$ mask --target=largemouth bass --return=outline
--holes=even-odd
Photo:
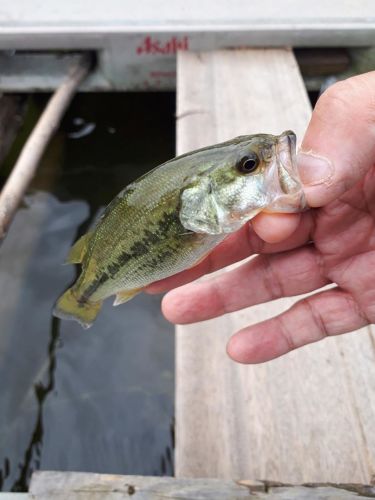
[[[235,231],[262,210],[273,212],[296,212],[305,209],[305,201],[295,162],[295,136],[293,132],[287,131],[278,136],[263,134],[241,136],[229,141],[185,154],[160,165],[123,189],[109,205],[93,229],[78,240],[72,248],[67,259],[68,263],[80,263],[83,269],[75,284],[62,295],[55,305],[54,315],[61,318],[78,320],[84,328],[91,326],[99,311],[103,300],[112,295],[116,295],[114,306],[126,302],[152,282],[165,278],[195,265],[199,262],[230,233]]]

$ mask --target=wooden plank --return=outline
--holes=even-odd
[[[62,498],[92,499],[99,498],[114,499],[131,497],[135,499],[157,499],[167,498],[192,499],[196,500],[210,498],[210,499],[225,500],[229,498],[249,498],[249,491],[265,491],[265,485],[260,482],[252,481],[245,485],[240,485],[231,480],[220,480],[216,479],[204,480],[181,479],[177,481],[172,478],[144,476],[129,476],[83,473],[45,472],[38,472],[33,474],[30,488],[30,492],[36,500],[51,498],[57,499]]]
[[[7,493],[5,492],[1,493],[0,491],[0,500],[31,500],[29,495],[27,494],[29,493]]]
[[[375,337],[368,327],[360,333],[329,339],[293,352],[286,356],[263,365],[241,366],[228,359],[225,352],[226,343],[231,334],[246,325],[257,322],[277,314],[292,304],[294,299],[284,299],[270,304],[258,306],[199,324],[177,327],[176,420],[176,476],[181,477],[244,477],[265,478],[287,482],[322,481],[343,482],[347,481],[368,482],[375,472]],[[279,133],[291,127],[301,139],[310,115],[310,105],[293,55],[289,50],[265,49],[204,53],[181,53],[178,60],[178,100],[177,145],[179,153],[240,135],[259,132]]]
[[[35,500],[63,500],[88,500],[103,499],[112,500],[131,497],[136,500],[161,500],[166,498],[184,500],[222,500],[246,498],[272,500],[339,500],[360,499],[369,499],[375,497],[375,487],[360,485],[308,485],[296,486],[279,484],[275,485],[263,482],[249,480],[245,481],[222,480],[216,479],[178,479],[162,477],[129,476],[68,472],[53,472],[45,471],[33,473],[30,489],[30,497]]]

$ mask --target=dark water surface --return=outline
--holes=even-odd
[[[174,155],[174,94],[92,94],[78,96],[46,153],[23,207],[19,210],[6,240],[0,249],[0,388],[0,490],[22,491],[26,489],[32,472],[36,469],[89,471],[109,473],[159,475],[173,473],[173,430],[174,344],[173,327],[164,320],[160,312],[160,298],[141,294],[128,303],[115,308],[107,300],[93,328],[85,331],[76,323],[57,320],[51,316],[51,309],[58,295],[74,280],[76,269],[62,264],[73,241],[82,234],[106,204],[127,184],[146,171]],[[35,97],[30,104],[29,123],[43,106],[43,97]]]

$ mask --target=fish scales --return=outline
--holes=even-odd
[[[68,261],[82,264],[81,274],[75,284],[58,300],[54,312],[59,317],[78,320],[83,326],[90,326],[94,320],[104,299],[116,294],[116,303],[125,302],[149,284],[177,273],[196,264],[231,232],[235,231],[262,209],[272,210],[272,206],[277,206],[276,211],[295,211],[303,209],[304,203],[301,187],[293,160],[295,139],[291,132],[286,132],[278,136],[260,134],[252,136],[242,136],[230,141],[183,155],[161,165],[126,187],[109,205],[93,229],[73,246]]]
[[[185,229],[180,222],[178,215],[179,191],[171,188],[158,204],[147,199],[130,204],[131,190],[116,198],[114,207],[109,206],[108,212],[104,214],[103,220],[89,245],[89,255],[85,259],[81,276],[74,288],[79,296],[84,296],[85,300],[101,300],[109,291],[113,293],[125,289],[136,289],[164,277],[166,273],[175,273],[191,265],[205,253],[219,238],[195,233]],[[108,239],[112,240],[111,255],[104,251]],[[93,281],[87,278],[91,273]],[[87,272],[84,264],[88,261]]]
[[[117,207],[111,212],[107,225],[101,227],[91,244],[92,250],[89,262],[95,262],[93,273],[95,277],[92,283],[88,283],[87,274],[83,272],[77,284],[76,290],[87,300],[101,300],[109,291],[114,292],[125,289],[137,289],[153,281],[160,279],[167,273],[175,273],[192,264],[203,255],[218,238],[199,234],[188,231],[181,225],[174,204],[178,199],[177,194],[167,203],[163,204],[163,208],[154,207],[152,212],[154,222],[150,224],[149,219],[150,211],[146,212],[144,210],[128,206],[125,199],[120,200]],[[104,242],[116,231],[116,242],[110,255],[101,255],[96,250],[101,247],[100,242]],[[122,225],[118,232],[118,217],[126,216],[129,225]],[[133,227],[137,228],[134,234]]]

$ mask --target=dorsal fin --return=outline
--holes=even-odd
[[[92,235],[92,231],[85,234],[75,242],[75,243],[71,248],[67,257],[66,262],[72,264],[81,263],[85,255],[87,249],[88,243]]]

